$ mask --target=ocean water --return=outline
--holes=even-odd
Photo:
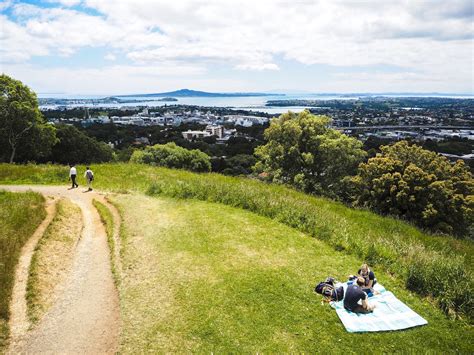
[[[169,102],[159,101],[138,101],[133,103],[111,104],[71,104],[66,106],[71,107],[101,107],[110,108],[132,106],[137,106],[160,107],[166,105],[188,105],[206,107],[225,107],[244,110],[264,112],[272,114],[281,113],[290,110],[294,112],[299,112],[308,107],[299,106],[277,107],[266,106],[266,102],[270,100],[291,100],[295,99],[322,100],[330,100],[334,99],[343,100],[353,100],[358,98],[358,96],[347,95],[343,94],[338,95],[302,94],[303,95],[265,96],[233,97],[177,97],[178,101]],[[97,99],[107,97],[113,95],[78,95],[56,94],[38,94],[38,97],[43,98],[87,99]],[[474,98],[474,96],[447,96],[431,94],[432,95],[417,95],[417,97],[432,97],[436,96],[440,97],[463,98]],[[121,99],[140,100],[152,100],[152,98],[134,97],[127,97]],[[391,95],[387,94],[382,96],[391,97],[414,96],[412,95]],[[39,108],[52,108],[55,106],[46,105]]]

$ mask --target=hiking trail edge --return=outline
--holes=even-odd
[[[65,197],[69,199],[81,208],[84,224],[80,239],[78,243],[70,273],[65,282],[63,292],[37,325],[30,330],[26,331],[24,318],[21,324],[15,324],[17,320],[25,317],[13,317],[10,323],[12,331],[8,353],[105,353],[117,353],[118,347],[120,324],[120,315],[118,294],[113,281],[106,232],[99,215],[92,203],[93,198],[103,201],[104,197],[94,191],[85,193],[82,187],[70,190],[66,187],[30,185],[0,185],[0,189],[21,192],[31,190],[55,198]],[[18,304],[24,303],[24,293],[13,294],[11,309],[18,308]]]

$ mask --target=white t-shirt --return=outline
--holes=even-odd
[[[92,179],[94,175],[92,171],[89,169],[88,171],[87,169],[84,175],[84,177],[88,179],[88,180],[92,180],[91,177]]]
[[[77,175],[77,172],[75,167],[71,167],[70,170],[70,176],[73,175]]]

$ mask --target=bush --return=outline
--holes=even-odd
[[[142,163],[172,168],[176,168],[189,170],[197,172],[207,172],[211,170],[210,157],[204,153],[198,150],[189,150],[178,146],[174,143],[168,143],[164,145],[155,145],[151,147],[147,147],[143,150],[134,152],[129,161],[136,163]]]
[[[352,197],[356,205],[367,207],[382,214],[389,214],[399,216],[412,221],[422,227],[436,231],[461,236],[468,236],[472,228],[474,212],[474,181],[468,167],[460,160],[453,165],[444,157],[423,149],[416,145],[410,145],[405,140],[389,146],[381,146],[381,153],[359,166],[358,175],[351,179],[353,186]]]

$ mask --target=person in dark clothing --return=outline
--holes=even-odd
[[[368,295],[362,290],[362,286],[364,286],[365,280],[361,277],[359,277],[356,284],[349,285],[346,290],[344,298],[344,305],[345,309],[355,313],[368,313],[372,312],[376,305],[370,305],[368,301]],[[361,304],[358,303],[361,301]]]
[[[94,175],[90,167],[86,167],[86,171],[84,175],[85,179],[86,178],[88,189],[87,191],[92,191],[92,182],[94,179]]]
[[[363,264],[357,273],[360,277],[364,278],[364,287],[372,290],[377,281],[373,272],[369,268],[367,264]]]

